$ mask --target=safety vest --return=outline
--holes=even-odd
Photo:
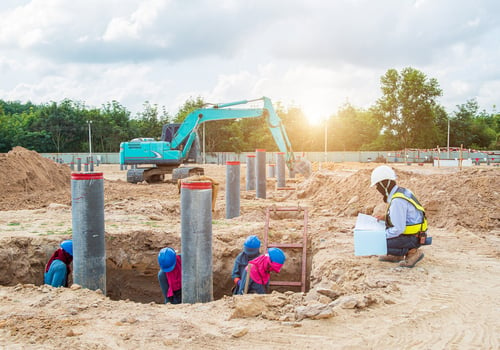
[[[401,198],[406,200],[412,204],[418,211],[422,212],[423,216],[423,222],[419,223],[407,225],[403,233],[404,234],[416,234],[420,232],[427,232],[427,220],[425,216],[425,210],[413,194],[408,198],[404,193],[406,189],[399,187],[391,198],[391,200],[388,206],[386,217],[386,226],[391,227],[393,226],[390,219],[389,212],[389,208],[393,199],[397,198]]]

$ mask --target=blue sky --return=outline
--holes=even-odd
[[[293,1],[184,0],[176,1],[152,0],[30,0],[1,0],[0,8],[0,99],[39,103],[71,98],[96,108],[115,99],[135,114],[145,101],[165,107],[173,115],[187,98],[201,96],[208,102],[224,102],[268,96],[275,102],[301,107],[311,119],[320,119],[334,113],[347,101],[357,107],[368,108],[380,97],[380,78],[390,68],[412,67],[437,80],[444,92],[439,101],[450,113],[459,105],[474,97],[482,108],[491,113],[499,102],[500,89],[500,2],[493,0],[460,1],[444,0],[379,0]]]

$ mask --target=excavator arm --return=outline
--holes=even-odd
[[[170,124],[165,126],[161,141],[146,141],[122,142],[120,146],[120,164],[129,164],[135,167],[127,172],[127,181],[133,183],[142,181],[153,182],[163,181],[165,173],[173,173],[173,180],[194,174],[203,175],[203,168],[193,167],[179,167],[179,165],[189,162],[196,158],[199,149],[194,144],[199,145],[197,130],[201,124],[211,121],[264,117],[267,125],[280,151],[284,153],[287,167],[292,171],[297,171],[309,177],[310,167],[303,167],[301,162],[296,163],[292,148],[282,121],[276,113],[269,98],[263,97],[253,100],[245,100],[219,104],[211,104],[190,113],[181,124]],[[262,108],[244,108],[244,105],[257,101],[262,102]],[[139,164],[150,164],[153,166],[137,168]],[[235,106],[239,108],[229,108]]]
[[[209,121],[239,119],[265,117],[267,125],[277,145],[279,150],[285,154],[285,161],[290,170],[294,170],[295,159],[290,142],[283,124],[273,107],[270,99],[266,97],[252,100],[245,100],[221,104],[215,104],[210,108],[204,108],[195,110],[188,115],[172,139],[171,146],[172,149],[178,149],[180,145],[184,144],[181,154],[182,160],[187,156],[196,136],[196,132],[199,126],[204,123]],[[263,101],[263,108],[227,108],[232,106],[244,105],[256,101]]]

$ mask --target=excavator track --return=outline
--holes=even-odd
[[[165,181],[165,175],[172,173],[172,179],[166,182],[173,183],[177,183],[178,179],[180,179],[195,175],[204,175],[204,169],[200,167],[179,167],[175,168],[169,167],[154,167],[152,168],[140,168],[132,169],[128,170],[127,175],[127,182],[132,183],[139,183],[145,181],[148,183],[161,183]]]

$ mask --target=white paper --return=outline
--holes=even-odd
[[[368,215],[359,213],[358,215],[355,227],[355,230],[359,230],[380,231],[385,231],[385,222],[381,221],[378,221],[375,217]]]

